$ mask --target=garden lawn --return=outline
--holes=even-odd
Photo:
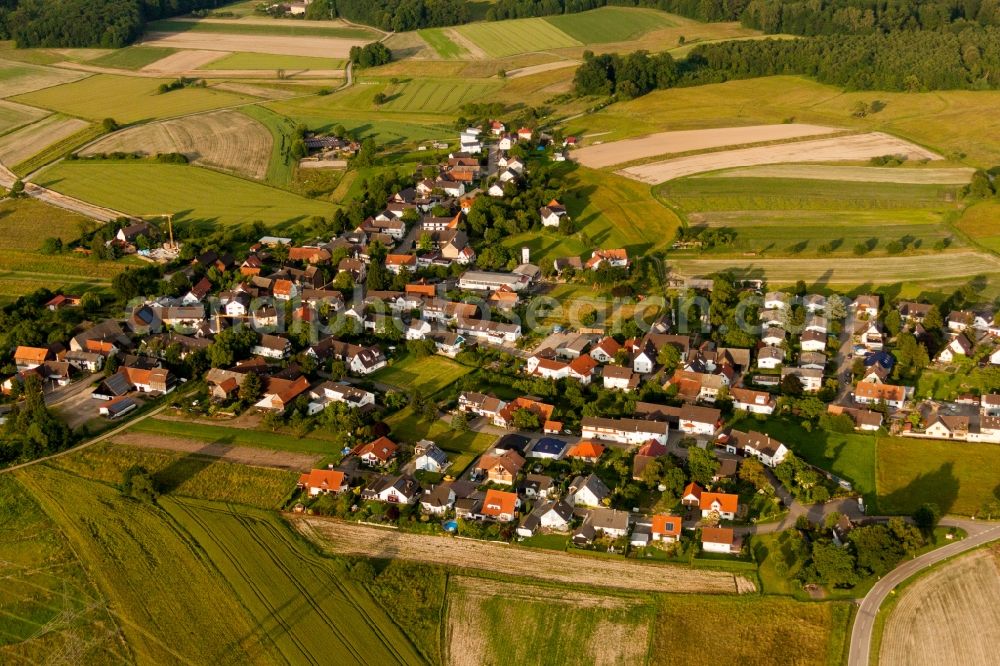
[[[439,355],[420,357],[411,354],[372,375],[373,380],[395,386],[404,391],[418,390],[425,397],[432,396],[473,370],[455,361]]]
[[[618,7],[604,7],[590,11],[548,17],[544,19],[569,36],[584,44],[595,44],[627,41],[637,38],[646,33],[657,29],[673,27],[678,24],[671,15],[656,10],[638,9]]]
[[[85,161],[63,161],[48,169],[38,181],[40,185],[82,200],[136,215],[174,212],[179,220],[200,220],[210,224],[231,225],[259,220],[268,225],[297,221],[314,215],[329,216],[335,208],[332,204],[306,199],[288,192],[198,167],[141,162]]]
[[[972,443],[888,437],[879,437],[878,442],[877,484],[878,492],[878,512],[888,514],[911,514],[925,503],[934,503],[945,513],[972,515],[989,503],[1000,503],[1000,446],[993,444]]]
[[[441,449],[447,452],[452,464],[447,473],[457,477],[477,457],[487,450],[498,438],[489,434],[455,430],[439,419],[426,420],[408,407],[387,418],[386,422],[391,428],[390,438],[411,443],[415,443],[422,439],[434,441]]]
[[[145,120],[176,116],[254,101],[252,97],[200,87],[190,87],[161,94],[157,92],[159,84],[170,83],[172,79],[164,79],[100,74],[75,82],[44,89],[18,96],[15,101],[41,107],[88,119],[97,120],[112,117],[119,123],[124,124]]]

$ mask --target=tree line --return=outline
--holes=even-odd
[[[1000,28],[969,26],[957,31],[929,31],[858,35],[837,35],[791,40],[767,39],[723,42],[699,45],[684,59],[672,64],[663,54],[650,55],[642,51],[626,55],[587,53],[574,78],[575,91],[581,95],[615,95],[621,98],[636,97],[657,88],[690,86],[775,75],[806,75],[821,82],[853,90],[918,91],[952,89],[991,89],[1000,85]]]
[[[369,0],[317,0],[321,5],[311,9],[310,15],[320,18],[329,18],[329,8],[333,9],[336,15],[354,22],[370,25],[384,30],[403,31],[429,27],[463,24],[473,20],[467,0],[382,0],[376,3]]]
[[[118,48],[128,45],[141,35],[147,21],[188,13],[192,10],[222,6],[226,0],[0,0],[0,36],[14,40],[19,48],[46,47],[87,47]]]

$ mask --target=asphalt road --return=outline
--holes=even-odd
[[[920,571],[957,554],[971,550],[991,541],[1000,539],[1000,523],[946,518],[941,521],[942,526],[952,526],[964,528],[969,536],[963,540],[945,546],[903,563],[876,583],[861,602],[852,629],[848,666],[869,666],[872,634],[877,613],[883,602],[897,586]]]

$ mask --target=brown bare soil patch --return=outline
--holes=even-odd
[[[141,72],[163,74],[182,74],[224,57],[229,54],[216,50],[186,50],[169,55],[142,68]]]
[[[118,152],[137,152],[149,155],[175,152],[185,154],[191,162],[235,172],[256,179],[265,178],[273,140],[271,134],[261,123],[237,111],[216,111],[138,126],[108,136],[80,152],[84,155]]]
[[[149,449],[176,451],[215,458],[230,462],[253,466],[299,471],[306,471],[313,468],[321,456],[317,455],[204,442],[150,433],[126,432],[113,438],[114,443]]]
[[[769,164],[807,162],[859,161],[885,155],[906,155],[908,159],[940,159],[939,155],[899,138],[878,132],[715,152],[682,157],[626,168],[616,173],[645,183],[656,184],[689,175],[729,168]]]
[[[659,592],[736,594],[738,589],[737,576],[731,573],[693,569],[677,566],[655,565],[623,560],[585,557],[552,551],[535,550],[495,543],[441,536],[419,535],[316,517],[292,516],[292,522],[300,531],[335,553],[357,555],[388,559],[394,558],[478,569],[498,573],[536,578],[564,583]]]
[[[668,131],[637,138],[584,147],[574,153],[574,158],[586,167],[600,168],[655,156],[705,150],[716,148],[774,141],[788,140],[837,132],[837,128],[805,124],[778,124],[696,130]]]
[[[996,559],[997,546],[992,549],[977,551],[947,564],[906,588],[886,624],[878,661],[885,666],[915,666],[947,664],[961,664],[965,666],[989,666],[997,663],[997,652],[1000,643],[1000,564]]]

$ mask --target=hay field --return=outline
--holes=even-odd
[[[841,131],[836,128],[812,125],[791,123],[787,124],[721,128],[706,130],[685,130],[659,133],[637,138],[598,144],[594,143],[574,152],[575,160],[589,168],[600,168],[661,155],[699,151],[715,148],[794,139],[831,133]]]
[[[401,84],[389,85],[384,92],[390,99],[378,109],[418,113],[445,113],[455,111],[465,103],[484,99],[497,92],[503,87],[503,83],[498,81],[478,81],[414,79]]]
[[[82,79],[89,76],[85,73],[6,60],[0,60],[0,98],[6,98]]]
[[[261,181],[266,175],[272,147],[272,136],[265,126],[244,114],[234,111],[218,111],[133,127],[106,137],[81,151],[83,156],[101,153],[124,152],[152,155],[160,153],[183,153],[194,164],[219,168]]]
[[[161,73],[166,76],[195,70],[226,55],[217,51],[197,50],[174,51],[173,49],[160,49],[156,50],[167,50],[173,54],[148,64],[141,69],[145,73]],[[152,49],[153,47],[145,47]]]
[[[604,7],[589,11],[545,17],[547,21],[572,38],[584,44],[597,44],[632,41],[647,33],[660,29],[674,27],[679,24],[674,16],[657,10],[622,7]]]
[[[784,178],[866,183],[934,184],[953,185],[968,185],[974,170],[970,168],[894,168],[859,166],[807,165],[768,165],[739,168],[696,177],[698,178]]]
[[[675,270],[681,275],[706,277],[725,270],[741,276],[764,277],[777,284],[792,284],[800,279],[810,282],[820,281],[833,285],[854,285],[865,284],[880,285],[908,282],[935,281],[946,275],[949,279],[970,278],[980,275],[1000,275],[1000,259],[991,254],[971,251],[959,251],[932,255],[880,257],[877,262],[878,270],[873,270],[873,260],[869,258],[814,258],[747,259],[743,258],[719,259],[676,259],[671,262]]]
[[[1000,252],[1000,203],[987,200],[978,203],[966,209],[961,217],[955,224],[956,228],[971,238],[977,243],[995,252]]]
[[[733,594],[754,589],[753,583],[736,574],[677,566],[645,564],[622,559],[591,558],[552,551],[513,548],[507,545],[471,540],[459,540],[451,537],[409,533],[316,517],[295,516],[292,520],[293,525],[322,548],[335,553],[380,558],[395,558],[453,566],[458,565],[508,575],[516,575],[562,583],[618,588],[635,591],[684,592],[704,592],[718,594]],[[516,566],[512,566],[512,558],[516,558]]]
[[[947,563],[905,588],[886,623],[879,654],[879,663],[885,666],[928,666],[947,663],[971,666],[988,666],[996,663],[1000,634],[1000,550],[995,547],[979,550]]]
[[[157,88],[161,83],[170,83],[172,79],[165,79],[101,74],[82,80],[19,96],[15,101],[56,111],[71,115],[100,121],[110,115],[120,123],[130,123],[138,121],[177,116],[255,101],[251,97],[205,88],[187,88],[158,95]]]
[[[115,50],[91,60],[86,64],[104,67],[137,70],[143,70],[157,62],[177,54],[173,49],[138,46],[132,46]]]
[[[219,58],[217,53],[215,58],[205,64],[198,66],[203,70],[253,70],[282,69],[295,71],[300,70],[336,70],[343,69],[346,63],[343,59],[251,53],[234,53]]]
[[[234,52],[266,53],[283,55],[346,59],[352,46],[362,46],[370,40],[349,39],[315,36],[301,36],[295,37],[285,36],[246,34],[232,34],[197,32],[149,32],[144,38],[144,45],[189,50],[189,49]]]
[[[885,155],[906,155],[908,159],[941,159],[939,155],[907,141],[879,132],[872,133],[724,151],[683,157],[626,168],[617,173],[651,185],[694,174],[736,167],[791,162],[823,162],[864,160]]]
[[[522,584],[454,576],[449,579],[445,642],[447,647],[446,664],[465,666],[521,664],[558,665],[572,663],[584,658],[589,665],[643,664],[647,657],[654,607],[643,599],[630,599]]]
[[[498,58],[519,54],[582,45],[579,41],[568,35],[543,18],[527,18],[504,21],[473,23],[460,26],[454,29],[456,33],[470,41],[491,57]]]
[[[431,47],[441,58],[448,59],[456,59],[469,56],[470,52],[454,39],[455,31],[442,28],[419,29],[416,33],[419,37]]]
[[[48,111],[4,100],[0,100],[0,134],[6,133],[18,128],[38,121],[48,115]]]
[[[329,216],[335,208],[332,204],[306,199],[282,190],[254,183],[240,178],[193,166],[127,162],[77,162],[60,162],[49,169],[40,178],[39,185],[86,201],[132,214],[147,214],[151,211],[175,211],[185,213],[177,220],[199,220],[209,224],[231,225],[259,220],[268,225],[301,220],[313,215]]]
[[[49,146],[63,140],[88,127],[90,123],[86,121],[57,114],[54,114],[42,120],[0,137],[0,162],[9,167],[19,164],[30,157],[42,151]]]

